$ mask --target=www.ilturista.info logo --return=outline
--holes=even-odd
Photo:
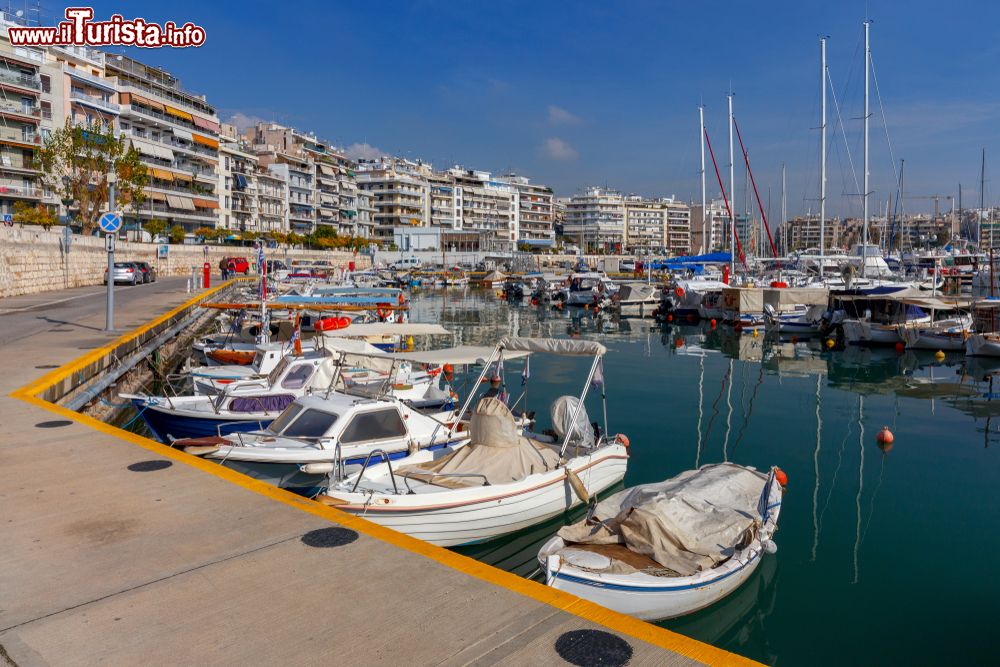
[[[173,20],[161,25],[149,22],[142,18],[127,20],[115,13],[108,21],[92,21],[95,11],[90,7],[71,7],[65,9],[66,21],[62,21],[55,27],[8,26],[8,34],[11,44],[17,46],[103,46],[116,45],[148,48],[201,46],[206,41],[205,29],[190,22],[178,26]]]

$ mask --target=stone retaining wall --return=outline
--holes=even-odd
[[[63,247],[62,229],[44,230],[40,227],[17,225],[11,228],[0,224],[0,298],[73,287],[102,284],[107,261],[103,238],[73,235],[67,252]],[[118,241],[116,248],[116,261],[146,261],[156,268],[159,277],[191,275],[192,267],[200,267],[208,261],[216,273],[219,261],[226,256],[251,256],[253,249],[228,246],[210,246],[206,261],[202,245],[170,245],[167,258],[157,258],[157,244]],[[269,249],[267,257],[288,261],[294,259],[322,259],[344,266],[353,259],[359,269],[370,265],[367,257],[340,251],[321,251]]]

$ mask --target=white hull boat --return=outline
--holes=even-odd
[[[751,525],[740,532],[731,547],[721,548],[715,557],[722,562],[682,575],[677,571],[631,549],[627,543],[575,543],[557,535],[542,546],[538,558],[546,577],[546,584],[609,608],[645,620],[662,620],[686,615],[715,604],[739,588],[755,571],[767,552],[775,550],[771,538],[776,530],[782,497],[782,487],[773,481],[773,477],[731,464],[720,464],[684,474],[696,476],[708,469],[729,467],[752,473],[757,481],[757,508],[744,506],[736,510],[745,517],[755,514],[755,519],[744,519]],[[607,517],[600,512],[605,503],[624,508],[620,500],[644,487],[636,487],[611,496],[597,507],[595,513],[604,524],[614,523],[615,517]],[[678,570],[691,564],[683,550],[699,540],[696,536],[673,547],[683,554],[669,562]],[[598,532],[585,522],[561,529],[560,533],[594,536]],[[694,512],[704,512],[701,507],[718,512],[721,504],[710,501],[694,504]],[[663,549],[652,542],[652,553],[662,560],[669,560],[660,555]],[[707,531],[702,522],[694,522],[688,529]],[[682,477],[645,487],[662,487]],[[683,526],[666,522],[670,528],[678,529]],[[631,519],[626,517],[620,521],[627,524]]]
[[[966,346],[966,340],[970,334],[971,317],[944,319],[929,325],[900,325],[898,329],[900,337],[905,344],[907,349],[917,349],[951,351],[963,351]]]
[[[509,408],[496,397],[481,398],[469,424],[470,442],[445,457],[435,458],[432,452],[421,452],[394,464],[386,463],[366,468],[332,487],[321,500],[341,510],[440,546],[454,546],[485,541],[535,525],[578,505],[624,479],[629,456],[626,438],[596,439],[583,405],[591,383],[596,382],[606,348],[598,343],[589,341],[505,337],[484,365],[481,381],[494,362],[501,366],[505,353],[542,353],[594,357],[581,397],[561,397],[552,406],[552,423],[563,443],[525,435]],[[456,421],[460,421],[473,399],[468,398]]]
[[[971,356],[1000,357],[1000,335],[994,334],[981,334],[973,333],[966,340],[966,355]]]

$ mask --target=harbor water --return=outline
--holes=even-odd
[[[724,602],[663,626],[768,664],[989,664],[995,660],[991,613],[1000,591],[1000,578],[982,569],[980,562],[1000,540],[992,530],[1000,518],[995,496],[1000,440],[993,416],[1000,414],[1000,364],[951,353],[941,362],[931,353],[899,353],[892,349],[825,350],[818,341],[782,342],[705,325],[659,326],[648,320],[607,318],[584,310],[506,304],[489,290],[419,291],[412,296],[412,321],[439,322],[455,334],[450,344],[492,344],[502,335],[577,337],[601,341],[609,348],[604,371],[610,433],[626,433],[633,447],[625,486],[661,480],[702,464],[727,460],[764,469],[778,464],[790,478],[777,535],[778,554],[766,557],[753,577]],[[540,425],[548,424],[548,406],[556,396],[580,391],[588,366],[571,359],[539,356],[531,361],[527,395],[519,405],[537,411]],[[526,576],[537,575],[537,547],[577,513],[496,542],[459,548],[463,552]],[[512,403],[522,395],[523,362],[508,362],[504,372]],[[896,435],[892,448],[880,448],[875,435],[885,425]],[[592,397],[587,401],[591,420],[601,422],[600,402]]]

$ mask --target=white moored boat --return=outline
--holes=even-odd
[[[771,539],[776,529],[783,489],[775,480],[775,468],[768,474],[730,463],[703,466],[663,482],[642,485],[614,494],[597,505],[585,521],[565,527],[542,547],[538,555],[548,585],[644,620],[660,620],[685,615],[712,605],[736,590],[755,570],[766,553],[776,550]]]
[[[601,371],[605,347],[597,342],[509,337],[502,340],[485,365],[480,382],[494,362],[502,362],[506,351],[595,357],[581,397],[563,397],[553,404],[553,426],[563,441],[522,433],[510,409],[498,398],[482,398],[471,416],[469,443],[444,456],[431,452],[419,452],[395,464],[385,463],[370,467],[334,486],[319,500],[377,523],[444,547],[485,541],[532,526],[567,510],[624,479],[629,455],[625,437],[596,437],[583,407],[590,386],[604,383]],[[471,395],[463,407],[464,414],[472,399]]]

